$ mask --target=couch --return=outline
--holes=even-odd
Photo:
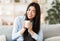
[[[0,26],[0,41],[7,41],[11,41],[11,37],[13,26]],[[4,40],[2,40],[2,39],[3,39]]]
[[[56,24],[56,25],[48,25],[48,24],[42,24],[42,28],[43,28],[43,36],[44,36],[44,41],[55,41],[56,40],[56,41],[59,41],[60,40],[60,24]],[[11,41],[12,28],[13,29],[13,26],[0,26],[0,41]],[[4,38],[4,39],[3,38]],[[3,39],[3,40],[2,40]]]
[[[60,41],[60,24],[55,24],[51,25],[45,24],[43,26],[44,37],[44,41]]]

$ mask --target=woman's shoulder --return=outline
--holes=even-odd
[[[18,16],[14,19],[16,20],[20,20],[25,19],[25,16]]]

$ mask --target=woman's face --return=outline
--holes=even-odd
[[[30,20],[34,18],[36,14],[36,10],[34,6],[30,6],[28,9],[27,14],[28,19],[30,19]]]

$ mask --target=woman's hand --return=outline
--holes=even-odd
[[[21,34],[23,34],[24,33],[26,29],[25,26],[25,22],[22,22],[22,29],[18,32]]]
[[[29,21],[25,21],[25,28],[28,28],[26,29],[31,30],[32,28],[32,23]]]
[[[29,20],[28,23],[26,20],[25,24],[25,28],[27,28],[29,33],[31,34],[32,37],[35,32],[32,30],[32,24]]]
[[[23,28],[18,32],[21,34],[23,34],[24,33],[26,29],[24,28]]]

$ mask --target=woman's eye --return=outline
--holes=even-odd
[[[28,11],[32,11],[30,12],[35,13],[35,10],[28,9]]]
[[[27,10],[30,11],[30,9]]]
[[[31,11],[34,13],[35,13],[35,10]]]

